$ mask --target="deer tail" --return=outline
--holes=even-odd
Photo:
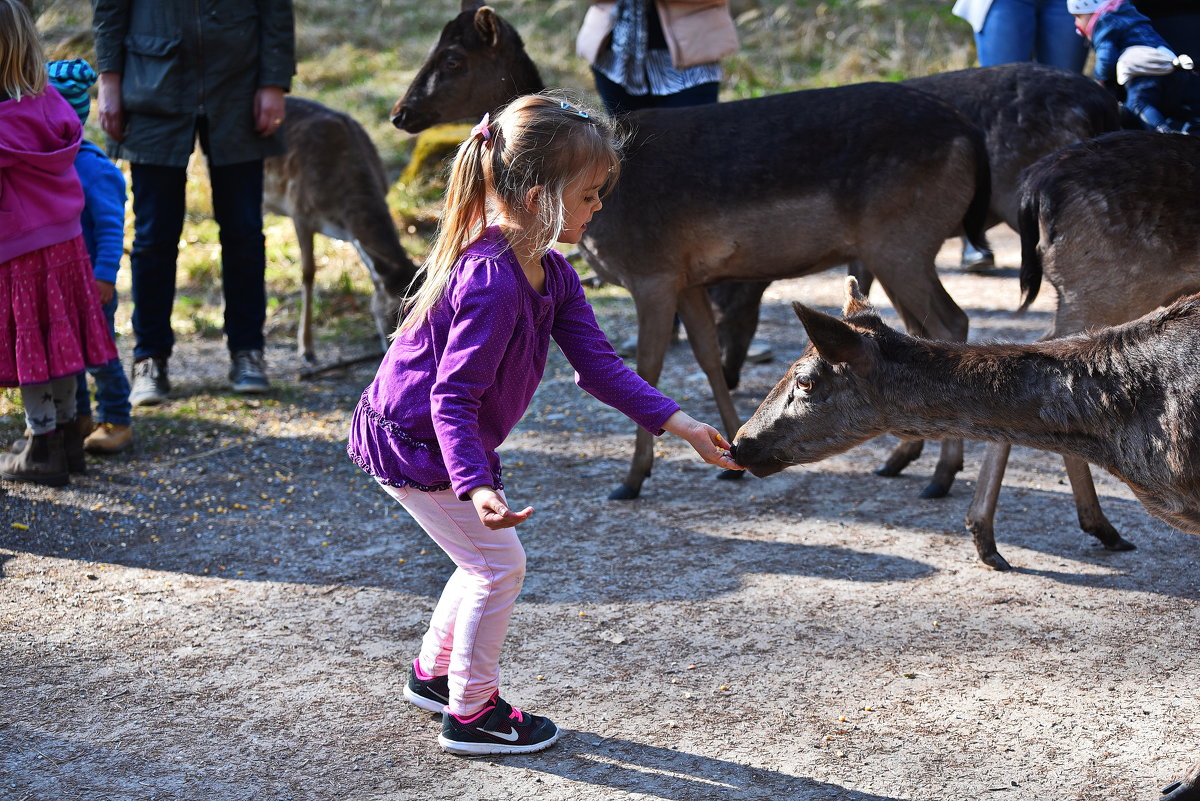
[[[963,228],[967,239],[977,250],[990,251],[986,236],[986,232],[991,203],[991,178],[990,165],[984,137],[981,131],[973,128],[971,141],[975,165],[975,191],[963,217]]]
[[[1022,302],[1018,310],[1018,314],[1025,312],[1035,300],[1038,294],[1043,275],[1043,266],[1039,249],[1040,231],[1041,194],[1037,187],[1026,184],[1020,202],[1018,217],[1018,224],[1021,249],[1021,263],[1019,275],[1019,283],[1022,294]]]

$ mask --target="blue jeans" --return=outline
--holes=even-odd
[[[1007,63],[1031,61],[1081,73],[1087,57],[1089,46],[1087,40],[1076,32],[1074,18],[1067,10],[1065,0],[993,0],[981,31],[975,33],[980,66],[990,66]]]
[[[94,378],[96,386],[97,422],[118,425],[131,425],[130,385],[118,356],[101,367],[88,367],[86,372]],[[91,406],[85,373],[80,373],[77,378],[76,415],[91,415]],[[115,343],[116,339],[114,318],[118,303],[115,290],[112,299],[102,307]]]
[[[131,163],[131,172],[135,233],[131,256],[133,311],[132,320],[135,336],[134,358],[169,357],[175,341],[170,322],[176,287],[176,261],[185,212],[186,168]],[[224,330],[230,352],[263,348],[266,307],[265,280],[265,240],[262,229],[263,163],[259,160],[209,168],[214,218],[218,225],[222,264],[222,289],[225,302]],[[202,123],[199,130],[201,144],[207,153],[206,129]]]
[[[670,95],[655,95],[651,94],[639,95],[630,94],[625,88],[593,68],[592,71],[597,93],[610,117],[633,111],[654,108],[675,108],[717,103],[719,94],[719,82],[714,82],[701,84]]]

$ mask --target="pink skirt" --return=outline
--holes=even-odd
[[[43,383],[80,372],[87,366],[101,366],[118,356],[97,293],[89,256],[83,238],[79,237],[34,251],[0,264],[0,388]]]

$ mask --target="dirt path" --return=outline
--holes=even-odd
[[[188,342],[177,360],[182,397],[139,419],[139,446],[58,493],[8,485],[0,507],[0,797],[20,801],[351,799],[854,799],[1151,799],[1200,754],[1200,674],[1194,646],[1199,594],[1194,539],[1150,518],[1114,478],[1096,476],[1106,512],[1138,551],[1109,554],[1078,530],[1059,458],[1014,448],[997,526],[999,549],[1017,569],[999,574],[979,565],[961,526],[983,446],[968,444],[967,468],[946,500],[918,500],[937,448],[895,481],[871,475],[892,443],[878,440],[833,460],[765,479],[724,482],[669,438],[640,501],[617,504],[603,500],[627,467],[632,425],[577,390],[557,354],[533,409],[504,450],[510,494],[538,511],[522,530],[530,571],[503,658],[506,697],[554,719],[569,732],[546,753],[521,758],[467,759],[444,755],[436,746],[437,721],[402,701],[400,687],[450,563],[345,456],[342,443],[351,408],[372,373],[368,367],[300,386],[284,381],[275,399],[252,406],[223,393],[220,343]],[[746,416],[802,348],[789,300],[836,307],[841,277],[835,272],[772,286],[761,330],[780,358],[748,369],[736,403]],[[1017,301],[1015,269],[982,276],[960,274],[950,245],[942,252],[944,282],[971,316],[974,339],[1034,338],[1046,324],[1048,290],[1025,320],[1010,318]],[[699,417],[717,419],[699,371],[682,345],[670,353],[663,387]],[[607,326],[629,326],[631,306],[624,300],[600,304]],[[278,376],[299,366],[282,343],[269,354]],[[1017,263],[1014,237],[996,234],[1001,264]]]

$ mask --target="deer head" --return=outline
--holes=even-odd
[[[475,0],[464,0],[460,13],[445,25],[438,41],[403,96],[392,109],[391,122],[399,129],[416,133],[438,124],[479,117],[500,107],[516,96],[539,91],[544,88],[540,75],[525,51],[523,43],[517,31],[490,7]]]
[[[843,320],[795,302],[793,308],[809,337],[809,345],[734,438],[733,458],[761,478],[793,465],[813,462],[846,450],[886,431],[886,406],[880,403],[875,388],[882,359],[877,338],[889,334],[899,336],[885,325],[859,290],[855,278],[847,277]]]

